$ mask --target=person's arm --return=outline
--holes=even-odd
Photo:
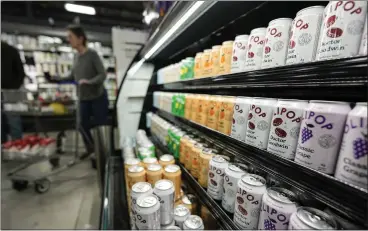
[[[74,80],[73,70],[71,70],[67,75],[62,77],[58,76],[50,76],[49,72],[44,72],[44,75],[47,80],[52,83],[58,83],[70,81]]]
[[[12,48],[14,49],[14,71],[14,80],[16,83],[16,87],[19,89],[22,85],[24,82],[25,74],[22,61],[20,57],[20,55],[17,49],[16,48]]]
[[[105,69],[101,60],[97,52],[93,52],[92,55],[92,62],[97,72],[97,75],[94,77],[90,79],[88,79],[88,83],[91,84],[101,84],[105,81],[106,77],[106,74]]]

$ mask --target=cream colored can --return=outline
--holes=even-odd
[[[220,63],[219,74],[221,75],[225,74],[229,74],[231,71],[232,50],[233,48],[233,41],[224,41],[220,50]]]

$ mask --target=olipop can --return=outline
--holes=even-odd
[[[289,190],[283,188],[275,187],[270,187],[264,194],[262,198],[262,205],[260,214],[259,218],[258,229],[261,230],[286,230],[288,227],[290,218],[293,213],[297,211],[296,195]]]
[[[255,146],[261,149],[266,149],[269,135],[270,127],[270,123],[272,118],[275,105],[277,101],[276,99],[266,98],[253,98],[250,108],[248,116],[248,127],[246,133],[245,143]]]
[[[222,200],[223,190],[224,192],[223,187],[225,170],[228,166],[228,162],[224,157],[220,155],[213,156],[210,162],[210,168],[208,173],[208,177],[207,192],[212,198],[216,200]]]
[[[279,99],[277,103],[274,112],[272,120],[268,143],[267,150],[272,153],[281,155],[283,157],[293,160],[295,156],[295,152],[299,135],[300,128],[303,116],[303,111],[308,105],[308,101],[298,100],[283,100]]]
[[[367,39],[368,41],[367,36],[368,36],[367,33],[368,33],[367,30],[367,24],[368,22],[367,17],[366,15],[366,19],[363,33],[362,38],[360,45],[359,51],[359,55],[363,56],[367,55],[368,51],[367,50]]]
[[[334,171],[338,153],[343,133],[345,121],[350,108],[349,104],[345,102],[319,101],[310,101],[309,107],[304,111],[304,119],[301,127],[295,159],[295,162],[302,164],[327,174],[332,174]]]
[[[278,18],[280,19],[275,19],[270,22],[268,26],[266,35],[265,40],[265,45],[263,51],[263,57],[262,61],[261,68],[268,68],[285,65],[287,52],[287,45],[289,41],[290,30],[292,21],[292,19],[288,18]]]
[[[146,195],[152,195],[153,191],[151,184],[146,182],[137,182],[139,183],[135,183],[132,187],[131,194],[131,208],[132,218],[133,222],[132,225],[135,225],[137,218],[136,206],[138,197]]]
[[[326,16],[323,23],[323,28],[321,32],[321,37],[316,59],[319,60],[333,59],[354,56],[358,54],[361,39],[367,12],[367,1],[331,1],[326,8]]]
[[[266,180],[262,177],[258,175],[252,174],[247,174],[241,178],[237,186],[237,190],[235,203],[235,207],[234,222],[242,229],[256,229],[258,224],[259,215],[262,201],[262,197],[266,190]]]
[[[177,205],[174,210],[174,214],[175,224],[182,229],[183,229],[183,224],[184,222],[191,214],[189,209],[183,205]]]
[[[326,213],[317,209],[309,207],[299,207],[296,212],[294,212],[290,218],[289,226],[288,229],[291,230],[337,230],[338,228],[337,224],[334,218]]]
[[[248,118],[249,111],[252,98],[248,97],[237,97],[234,106],[233,120],[230,137],[231,135],[231,137],[244,142],[246,134]]]
[[[175,195],[175,190],[173,182],[169,180],[164,179],[156,182],[153,191],[159,200],[161,205],[160,208],[160,224],[162,225],[166,225],[170,224],[173,220],[174,219],[173,215],[174,207],[175,199],[174,201]]]
[[[249,35],[239,35],[235,37],[235,40],[233,44],[233,53],[231,65],[231,73],[234,73],[243,71],[246,59]]]
[[[248,40],[248,50],[244,70],[247,71],[259,69],[261,67],[263,52],[264,45],[266,33],[267,28],[256,28],[251,31],[250,36]]]
[[[227,211],[230,213],[234,213],[235,197],[236,192],[238,185],[238,183],[242,176],[247,173],[241,168],[241,167],[236,164],[229,164],[227,168],[225,169],[224,182],[224,192],[222,200],[222,207]]]
[[[183,226],[183,230],[204,230],[204,226],[201,217],[200,217],[196,215],[190,215],[185,221]]]
[[[159,230],[161,226],[160,223],[160,203],[158,198],[154,195],[143,195],[137,199],[136,211],[137,213],[136,225],[139,230]]]
[[[365,102],[363,103],[358,103],[355,107],[349,114],[345,125],[344,134],[342,142],[338,161],[335,174],[335,177],[344,181],[363,188],[367,188],[368,184],[367,166],[368,160],[368,150],[367,109],[367,103]]]
[[[299,11],[296,16],[292,23],[292,30],[289,43],[287,58],[286,64],[295,64],[300,63],[311,62],[315,60],[315,59],[320,32],[320,29],[323,18],[323,14],[325,7],[321,6],[314,6],[306,8]]]

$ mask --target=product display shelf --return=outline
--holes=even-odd
[[[259,163],[261,166],[266,167],[269,173],[276,175],[298,188],[310,194],[317,200],[333,208],[359,224],[368,227],[368,222],[366,212],[368,208],[368,193],[367,189],[360,188],[341,181],[329,175],[317,171],[308,167],[303,166],[293,161],[257,148],[223,134],[219,132],[183,118],[175,116],[163,110],[157,109],[158,115],[179,127],[188,127],[193,128],[205,134],[209,139],[213,139],[216,144],[221,144],[226,151],[241,159],[243,157]]]
[[[194,191],[199,200],[208,208],[222,229],[227,230],[238,230],[239,228],[228,215],[221,207],[221,205],[214,200],[209,196],[204,188],[202,188],[198,182],[181,163],[175,163],[180,166],[182,172],[182,176],[189,185]],[[151,139],[155,146],[159,149],[164,153],[170,153],[167,147],[166,147],[154,136],[152,136]]]

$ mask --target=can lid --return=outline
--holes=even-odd
[[[170,173],[174,173],[180,170],[180,167],[179,166],[174,164],[171,164],[165,167],[165,171]]]
[[[299,207],[297,211],[297,216],[302,222],[311,227],[314,229],[320,230],[331,229],[337,229],[337,224],[334,218],[326,213],[314,208],[308,207]]]
[[[232,45],[233,43],[233,41],[225,41],[221,44],[224,45]]]
[[[154,188],[162,191],[168,190],[174,187],[174,185],[172,181],[171,180],[163,179],[158,181],[155,184]]]
[[[161,161],[168,162],[173,160],[175,158],[173,156],[169,154],[164,154],[166,155],[162,155],[160,158]]]
[[[216,162],[222,163],[226,163],[229,161],[225,159],[224,156],[220,155],[214,155],[216,156],[212,157],[212,160]]]
[[[152,187],[150,183],[146,182],[139,182],[135,183],[132,187],[132,192],[139,193],[143,193],[147,192],[152,189]]]
[[[128,168],[128,172],[135,173],[143,172],[144,170],[145,169],[141,166],[135,165],[133,166],[132,166]]]
[[[142,208],[150,208],[154,206],[158,203],[159,200],[158,200],[157,196],[153,195],[146,195],[148,196],[143,196],[138,198],[137,203],[138,206]]]
[[[213,48],[211,49],[220,49],[221,47],[221,45],[216,45],[211,47]]]
[[[254,174],[247,174],[241,178],[242,182],[243,182],[249,185],[259,187],[264,186],[266,184],[266,180],[262,177],[258,175]]]
[[[157,163],[157,158],[153,157],[146,157],[148,158],[144,158],[143,161],[145,164],[150,164]]]
[[[300,11],[297,12],[296,16],[300,15],[301,13],[307,11],[311,10],[315,10],[320,11],[321,15],[322,14],[325,8],[324,6],[312,6],[305,8],[300,10]]]
[[[206,155],[214,155],[213,150],[214,149],[208,148],[204,148],[203,150],[202,148],[202,153]]]
[[[229,163],[228,169],[232,171],[240,173],[240,172],[244,172],[244,170],[239,167],[236,163],[231,163],[230,165]]]
[[[209,49],[206,49],[205,48],[204,53],[209,53],[213,50]]]
[[[197,54],[196,52],[196,56],[200,56],[204,54],[202,52],[198,52]]]
[[[261,33],[265,34],[267,29],[264,27],[259,27],[261,28],[256,28],[251,30],[250,34]]]
[[[248,165],[247,165],[243,163],[236,163],[237,166],[245,172],[248,172],[249,170],[249,169]]]
[[[350,103],[346,102],[340,101],[331,101],[315,100],[311,100],[308,102],[313,103],[319,103],[334,104],[342,104],[346,105]]]
[[[176,216],[183,217],[188,215],[189,213],[190,215],[190,212],[188,208],[182,205],[179,205],[175,207],[174,211],[174,215]]]
[[[296,202],[296,194],[291,191],[284,188],[276,187],[272,187],[267,189],[267,194],[273,199],[279,202],[287,204],[295,204]]]
[[[194,145],[195,144],[197,143],[196,139],[190,139],[189,142]]]
[[[220,156],[226,160],[228,163],[230,161],[230,157],[223,155],[217,155]]]
[[[197,229],[201,227],[202,225],[203,227],[203,222],[201,218],[199,216],[195,215],[191,215],[185,220],[184,224],[185,226],[191,229]]]
[[[176,226],[168,226],[163,228],[165,230],[182,230],[180,227]]]
[[[148,164],[147,170],[150,171],[154,171],[152,172],[157,171],[158,171],[162,169],[161,165],[157,164],[150,164],[149,166]]]
[[[240,40],[248,40],[249,36],[250,35],[245,34],[243,35],[239,35],[235,37],[235,41]]]
[[[205,145],[201,143],[197,143],[193,146],[196,148],[203,148],[204,146]]]
[[[286,22],[291,23],[292,21],[292,19],[290,18],[278,18],[276,19],[275,19],[269,22],[268,26],[269,24],[269,26],[274,24],[278,22]]]
[[[128,158],[125,160],[125,164],[130,165],[138,165],[140,162],[140,160],[136,158]]]

